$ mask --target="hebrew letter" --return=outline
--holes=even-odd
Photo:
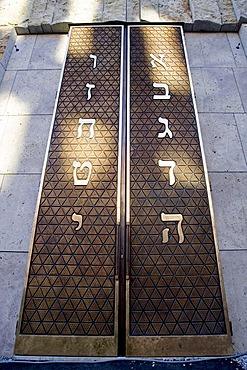
[[[151,58],[153,58],[153,61],[152,59],[151,64],[153,68],[157,67],[155,63],[155,61],[159,63],[165,68],[166,68],[166,65],[164,61],[163,63],[163,59],[165,56],[165,54],[159,54],[157,55],[161,58],[159,60],[158,58],[153,55],[155,54],[150,54]]]
[[[167,135],[166,134],[171,138],[172,138],[172,133],[168,126],[168,120],[163,118],[159,117],[158,121],[161,123],[163,123],[165,125],[165,129],[164,132],[160,133],[158,133],[158,138],[163,138]]]
[[[92,165],[91,162],[87,161],[81,164],[79,161],[74,161],[73,164],[74,169],[73,171],[74,185],[76,186],[81,185],[85,186],[88,184],[92,169]],[[77,174],[77,169],[79,168],[81,172],[84,168],[88,168],[88,174],[86,179],[78,179]]]
[[[183,232],[182,227],[183,216],[180,214],[169,214],[161,213],[161,220],[165,222],[174,221],[178,222],[178,224],[177,228],[179,237],[179,242],[180,244],[184,242],[184,236]],[[167,228],[163,230],[162,237],[163,235],[162,243],[167,243],[169,239],[168,235],[169,231],[169,228]]]
[[[91,57],[94,61],[93,62],[93,69],[95,69],[97,64],[97,56],[92,54],[90,54],[90,59]]]
[[[164,99],[169,100],[170,98],[169,92],[169,88],[167,84],[165,83],[153,83],[153,87],[162,88],[166,89],[165,90],[165,95],[153,95],[153,99]]]
[[[159,166],[162,167],[169,167],[169,184],[172,185],[176,182],[175,181],[174,169],[176,165],[176,162],[174,161],[167,161],[159,160],[158,163]]]
[[[77,222],[78,222],[78,226],[74,229],[77,231],[81,229],[82,225],[82,215],[74,213],[73,213],[72,217],[72,221]]]
[[[96,121],[95,119],[84,119],[80,118],[79,121],[78,131],[77,138],[78,140],[82,135],[82,128],[83,124],[90,124],[90,134],[89,138],[92,139],[94,136],[94,125]]]
[[[92,88],[95,88],[95,86],[96,85],[92,84],[87,83],[86,86],[88,89],[88,93],[87,100],[90,100],[92,96],[91,92]]]

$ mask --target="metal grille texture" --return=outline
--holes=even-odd
[[[130,268],[130,336],[169,336],[226,334],[226,328],[211,218],[198,132],[189,79],[183,47],[181,32],[178,27],[131,27],[130,36],[130,202],[131,247]]]
[[[115,267],[118,146],[119,102],[121,51],[121,27],[75,27],[72,31],[54,123],[37,220],[21,324],[20,334],[37,335],[110,336],[114,335],[115,294]]]
[[[29,266],[17,335],[16,350],[18,354],[90,356],[142,356],[149,354],[153,356],[222,353],[230,351],[229,328],[217,257],[217,248],[201,145],[182,36],[181,27],[151,26],[133,26],[127,26],[127,34],[122,26],[94,26],[72,27],[50,142],[33,232]],[[195,345],[199,335],[203,344],[195,350],[188,347]],[[123,38],[128,34],[127,43]]]

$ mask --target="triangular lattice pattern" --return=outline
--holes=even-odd
[[[188,74],[186,66],[180,31],[178,28],[154,27],[131,27],[130,92],[130,112],[131,128],[130,149],[131,197],[130,209],[131,213],[131,274],[130,297],[130,335],[150,336],[201,335],[226,334],[226,329],[209,205],[199,140]],[[180,243],[176,222],[162,222],[161,217],[162,211],[166,214],[182,214],[184,241]],[[158,166],[159,160],[168,161],[175,161],[175,183],[170,185],[168,168]],[[166,83],[169,88],[170,99],[153,99],[153,95],[164,94],[164,89],[154,87],[152,83]],[[172,138],[168,134],[163,138],[159,138],[158,133],[164,132],[164,124],[159,122],[159,118],[168,120]],[[159,59],[159,54],[164,54],[165,69],[158,61],[153,68],[151,53]],[[163,232],[164,228],[169,228],[168,241],[163,243]]]
[[[37,221],[21,326],[21,334],[48,335],[68,335],[105,336],[114,335],[115,279],[115,244],[118,156],[118,138],[121,43],[121,27],[79,27],[72,31],[51,141]],[[92,170],[88,185],[75,186],[73,178],[73,161],[91,161]],[[90,138],[89,125],[83,125],[81,137],[77,139],[79,118],[96,120],[94,127],[94,137]],[[71,219],[74,213],[82,215],[82,229],[76,230],[78,224]],[[91,91],[91,99],[88,99],[87,83],[96,85]],[[97,68],[93,68],[94,59],[89,55],[97,55]],[[83,178],[88,174],[85,169],[78,173]]]

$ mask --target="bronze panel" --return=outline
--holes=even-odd
[[[194,343],[193,355],[217,354],[229,352],[231,347],[230,342],[229,325],[221,286],[219,269],[217,259],[217,248],[209,201],[195,110],[180,27],[151,26],[131,27],[129,29],[129,105],[128,109],[129,119],[129,209],[130,237],[129,244],[130,254],[129,267],[130,279],[127,299],[129,306],[129,316],[127,320],[127,355],[182,355],[191,354],[190,346]],[[168,342],[176,336],[177,345],[170,352]],[[220,337],[220,346],[212,346],[217,340],[211,341],[212,336]],[[195,343],[203,336],[203,347],[199,348]],[[192,336],[186,345],[181,347],[181,343]],[[146,349],[155,344],[150,353]]]
[[[93,355],[116,355],[118,291],[115,275],[117,237],[118,171],[118,150],[119,128],[121,62],[122,27],[109,27],[73,27],[71,33],[50,144],[32,245],[29,270],[18,331],[15,354],[42,354]],[[81,346],[74,346],[76,336]]]
[[[124,354],[124,343],[126,337],[126,356],[150,356],[223,355],[231,352],[230,334],[220,269],[207,180],[205,173],[195,110],[180,27],[148,26],[128,26],[128,82],[126,91],[124,72],[123,27],[117,26],[72,27],[57,105],[40,195],[30,252],[30,259],[16,341],[15,353],[25,355],[112,356]],[[127,98],[127,142],[125,135],[125,110],[121,108]],[[125,180],[125,154],[127,146],[127,171]]]

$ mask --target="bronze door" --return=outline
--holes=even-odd
[[[23,355],[108,356],[160,356],[223,355],[231,352],[229,327],[218,261],[217,248],[207,181],[200,144],[200,137],[184,47],[181,27],[152,26],[85,26],[71,28],[70,38],[56,110],[34,227],[30,251],[30,258],[17,334],[15,353]]]

